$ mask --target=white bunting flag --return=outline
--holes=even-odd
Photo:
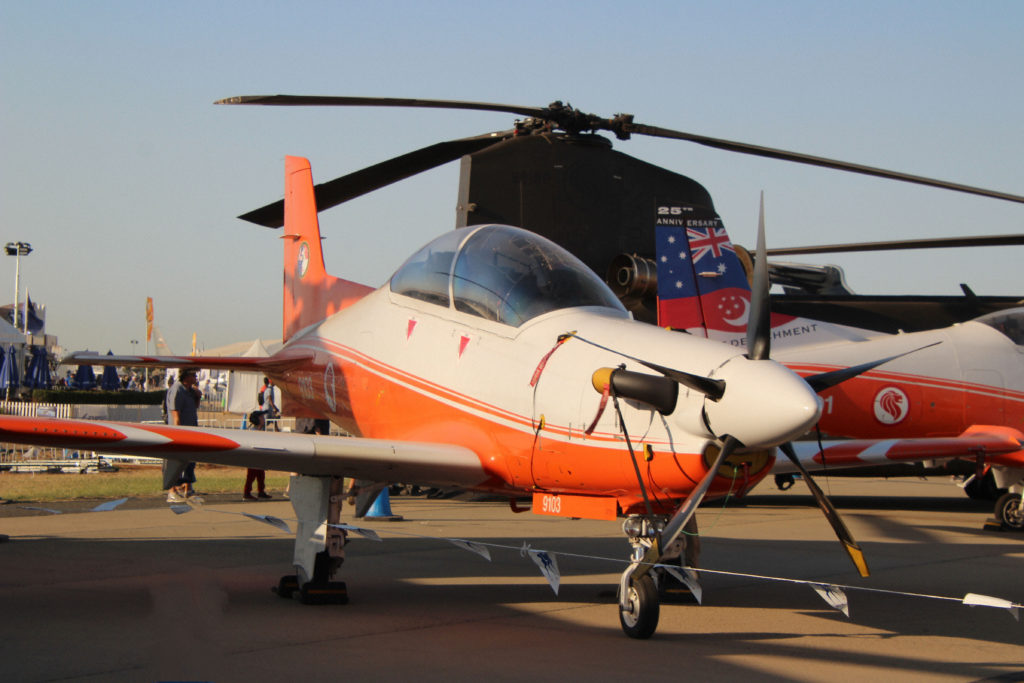
[[[112,511],[127,501],[129,498],[122,498],[117,500],[106,502],[96,506],[90,511],[95,512],[101,512]]]
[[[381,538],[373,529],[364,528],[342,523],[329,525],[333,528],[336,528],[352,532],[364,538],[377,542],[382,542]]]
[[[528,551],[530,557],[538,567],[543,575],[548,581],[555,594],[559,593],[560,575],[555,556],[545,551],[536,551],[531,549]]]
[[[675,578],[686,586],[691,592],[698,604],[702,604],[702,589],[699,583],[696,572],[690,569],[683,569],[681,572],[679,568],[666,565],[659,565]]]
[[[963,604],[970,606],[984,606],[1005,609],[1009,611],[1015,620],[1019,621],[1019,613],[1018,606],[1014,603],[1007,600],[979,594],[969,593],[963,599]]]
[[[491,560],[489,549],[481,544],[461,539],[448,538],[447,540],[458,547],[469,551],[479,555],[489,561]]]
[[[46,512],[50,514],[62,514],[62,511],[57,510],[48,508],[32,506],[19,506],[21,509]]]
[[[841,612],[848,618],[850,617],[847,597],[844,591],[835,585],[810,583],[810,585],[821,598],[833,608]]]
[[[290,527],[282,519],[268,515],[259,515],[247,513],[242,513],[245,517],[265,523],[289,534],[291,533]]]

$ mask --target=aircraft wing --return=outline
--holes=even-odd
[[[279,353],[269,357],[215,356],[161,356],[117,355],[76,352],[61,359],[62,364],[71,365],[127,366],[136,367],[169,368],[181,368],[190,367],[198,369],[212,369],[263,372],[269,369],[280,370],[308,363],[312,360],[312,356],[306,353],[296,354]]]
[[[957,437],[914,438],[883,440],[858,440],[822,441],[823,450],[815,441],[792,442],[799,461],[810,471],[884,465],[920,461],[984,456],[987,463],[1021,466],[1024,461],[1024,434],[1012,428],[976,424]],[[771,470],[772,474],[798,473],[797,468],[787,459],[779,457]]]
[[[422,442],[387,441],[375,439],[233,429],[191,427],[81,420],[0,416],[0,442],[6,442],[157,457],[169,459],[294,472],[302,474],[343,476],[382,482],[413,483],[441,487],[473,488],[489,483],[501,486],[501,481],[486,470],[475,452],[460,446]]]

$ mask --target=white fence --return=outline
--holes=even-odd
[[[1,400],[0,405],[0,414],[28,417],[43,417],[108,420],[126,422],[162,421],[161,405],[73,404],[52,404]],[[6,463],[41,460],[45,461],[64,460],[74,461],[83,458],[94,458],[93,452],[80,452],[73,449],[36,447],[2,442],[0,446],[0,462]]]

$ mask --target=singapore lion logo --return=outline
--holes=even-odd
[[[875,418],[883,424],[890,425],[899,423],[906,418],[909,412],[910,404],[908,396],[900,389],[896,387],[886,387],[879,391],[874,398],[873,406]]]

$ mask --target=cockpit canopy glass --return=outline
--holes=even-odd
[[[512,226],[490,225],[477,228],[460,229],[441,236],[412,256],[392,277],[390,286],[393,292],[455,309],[494,321],[518,327],[532,318],[557,309],[586,306],[606,307],[625,313],[625,309],[604,282],[578,259],[546,238]]]
[[[1024,345],[1024,308],[1013,308],[992,313],[979,317],[976,321],[987,325],[1007,336],[1017,345]]]

